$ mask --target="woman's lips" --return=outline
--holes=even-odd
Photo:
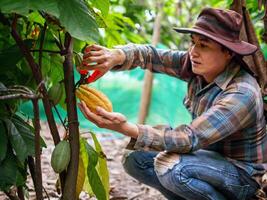
[[[191,60],[192,64],[193,65],[197,65],[201,64],[201,63],[197,61]]]

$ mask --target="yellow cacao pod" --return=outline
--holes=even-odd
[[[84,183],[85,179],[85,169],[83,161],[81,157],[79,157],[78,175],[77,176],[76,192],[76,199],[79,199],[79,196],[83,188]]]
[[[70,161],[70,152],[71,154],[70,146],[69,142],[65,140],[62,140],[57,144],[52,153],[51,160],[51,165],[53,169],[56,173],[60,173],[67,168],[68,165]]]
[[[97,90],[92,88],[85,85],[81,85],[80,87],[76,89],[76,96],[82,101],[84,101],[87,106],[90,110],[92,112],[96,113],[96,108],[97,106],[101,107],[107,111],[112,112],[112,104],[106,95],[101,92]]]

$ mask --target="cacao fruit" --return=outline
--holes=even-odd
[[[68,165],[70,161],[70,152],[71,154],[70,146],[69,142],[65,140],[62,140],[56,145],[52,153],[51,160],[51,165],[53,169],[56,173],[60,173],[67,168]]]
[[[91,112],[96,113],[96,108],[97,106],[101,107],[107,111],[112,112],[112,104],[106,95],[101,92],[97,90],[92,88],[85,85],[81,85],[80,87],[76,89],[76,95],[80,100],[84,101],[87,106],[90,110]]]
[[[81,157],[79,157],[78,175],[77,176],[76,192],[76,199],[79,199],[79,196],[83,188],[84,183],[85,179],[85,169],[83,161]]]
[[[53,102],[54,105],[57,105],[61,99],[63,95],[63,87],[62,83],[58,82],[56,83],[48,90],[48,94],[49,100]]]
[[[76,54],[75,55],[75,64],[78,71],[79,71],[82,64],[83,58],[83,54],[79,52]]]

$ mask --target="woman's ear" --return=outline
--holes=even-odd
[[[226,50],[226,58],[230,60],[235,56],[235,53],[234,52],[227,49]]]

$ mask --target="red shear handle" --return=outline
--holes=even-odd
[[[80,70],[79,69],[79,73],[82,75],[87,75],[88,74],[88,70],[82,70],[84,69]]]
[[[103,74],[101,71],[97,70],[95,70],[87,79],[87,83],[91,83],[95,81],[100,78]]]

